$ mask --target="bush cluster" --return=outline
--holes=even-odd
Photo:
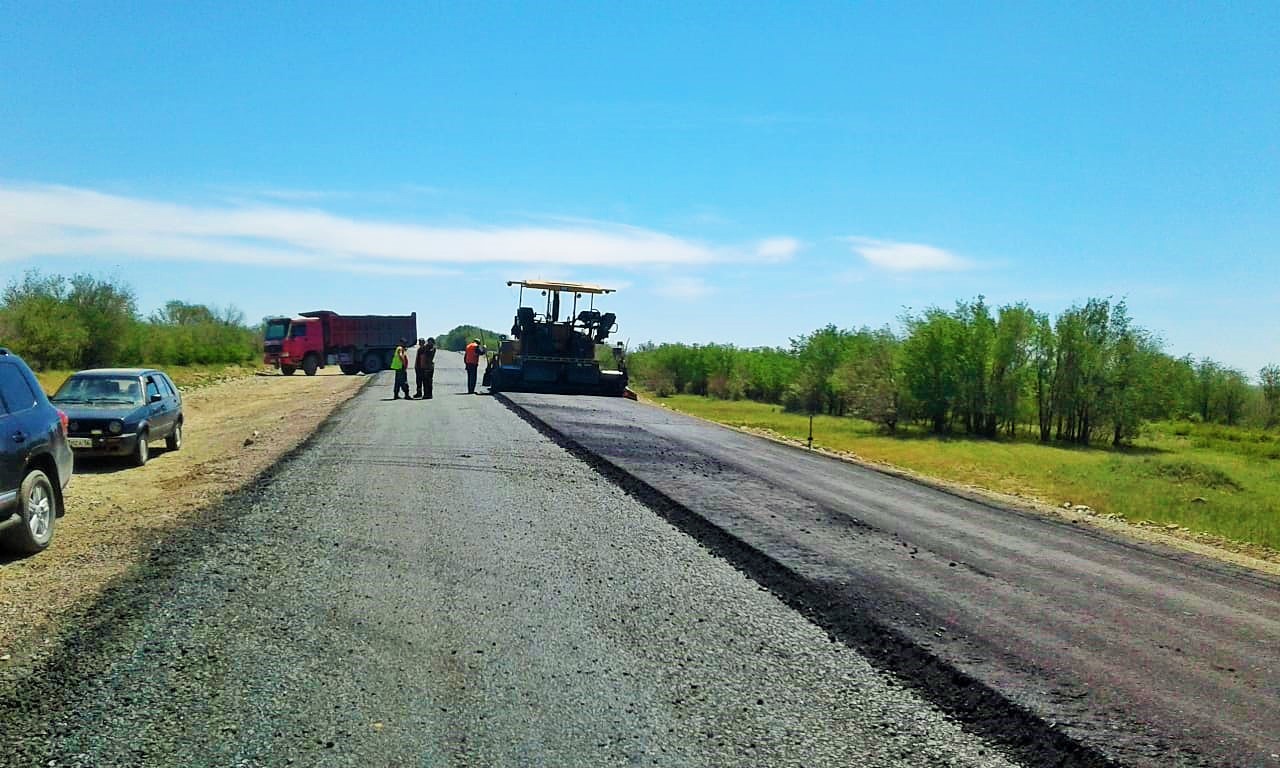
[[[247,326],[241,313],[233,309],[220,310],[171,300],[162,310],[145,319],[138,314],[133,288],[118,281],[81,273],[68,277],[31,271],[9,285],[0,296],[0,343],[22,356],[35,370],[72,369],[148,364],[165,365],[240,363],[255,359],[261,350],[260,331]]]

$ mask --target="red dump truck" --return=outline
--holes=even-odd
[[[374,373],[390,366],[391,357],[399,341],[403,339],[411,343],[417,339],[416,313],[406,316],[345,316],[329,311],[312,311],[293,317],[272,318],[267,321],[264,336],[264,364],[279,368],[284,375],[291,375],[300,369],[309,377],[328,364],[337,364],[344,374]]]

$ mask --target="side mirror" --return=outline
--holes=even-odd
[[[150,396],[149,403],[157,403],[162,401],[163,397],[159,394],[154,394]]]

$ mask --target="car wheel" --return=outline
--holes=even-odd
[[[286,376],[292,376],[297,371],[296,366],[288,365],[281,365],[280,369],[282,374]]]
[[[303,372],[308,376],[315,376],[319,366],[318,357],[313,354],[306,356],[303,361]]]
[[[365,355],[363,362],[364,371],[368,374],[374,374],[380,372],[384,367],[384,363],[382,357],[376,352],[370,352]]]
[[[166,448],[170,451],[177,451],[181,449],[183,436],[183,424],[180,420],[176,424],[171,434],[166,439]]]
[[[13,528],[5,542],[6,547],[21,554],[34,554],[46,549],[52,540],[58,511],[58,500],[52,483],[43,470],[33,469],[25,476],[20,489],[20,513],[23,517],[23,524]]]
[[[144,431],[138,433],[135,449],[132,458],[133,464],[140,467],[146,464],[149,459],[149,434]]]

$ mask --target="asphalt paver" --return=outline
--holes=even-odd
[[[617,399],[513,394],[502,396],[515,410],[752,576],[883,669],[1027,762],[1153,766],[1280,766],[1280,580],[1231,565],[1026,512],[994,506],[656,407]]]
[[[38,666],[10,679],[0,695],[1,764],[18,766],[1011,766],[1006,754],[867,660],[512,412],[498,398],[464,394],[458,356],[440,353],[433,400],[391,400],[390,378],[383,374],[337,412],[320,432],[253,486],[151,552],[147,564],[130,574],[56,639],[58,650]]]

